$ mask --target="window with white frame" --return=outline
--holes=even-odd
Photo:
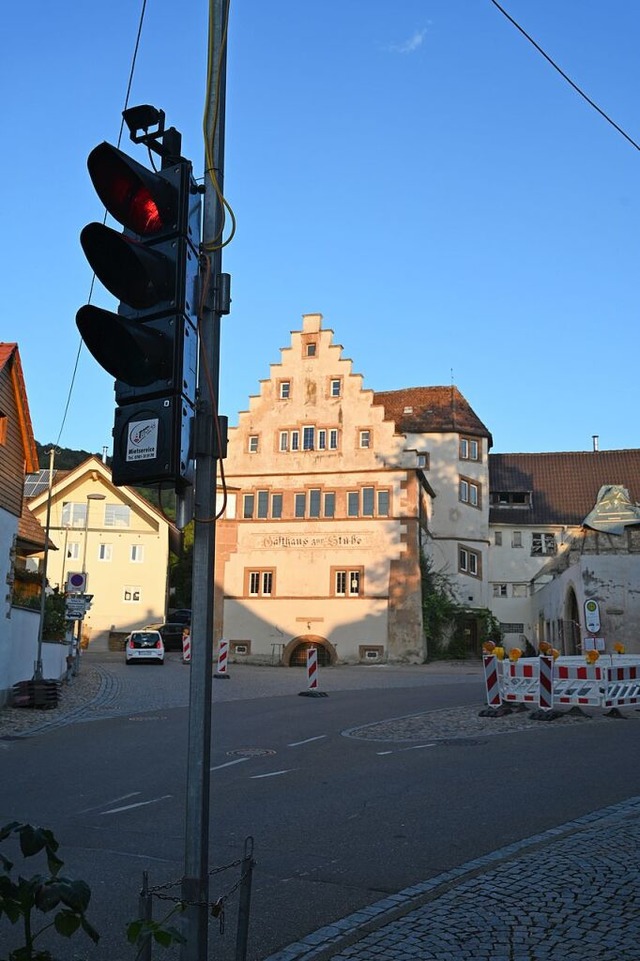
[[[507,583],[493,583],[493,597],[507,597]]]
[[[66,552],[67,559],[76,560],[80,560],[80,546],[79,542],[68,542]]]
[[[554,533],[537,532],[532,534],[532,540],[531,555],[552,555],[556,553],[557,547]]]
[[[362,516],[374,517],[375,491],[374,487],[362,487]]]
[[[471,549],[465,547],[459,546],[458,555],[458,571],[473,577],[481,577],[481,555],[477,552]]]
[[[304,518],[306,514],[306,492],[297,492],[294,496],[294,514],[296,518]]]
[[[264,519],[268,517],[269,507],[269,492],[266,490],[259,490],[257,493],[257,517],[260,519]]]
[[[129,528],[131,523],[131,509],[126,505],[107,503],[105,506],[104,522],[106,527],[123,528]]]
[[[377,493],[377,510],[378,516],[389,516],[389,490],[379,490]]]
[[[318,450],[325,450],[327,443],[327,433],[326,429],[319,429],[318,432],[317,442]]]
[[[477,439],[469,437],[461,437],[459,444],[459,457],[461,460],[480,461],[480,446]]]
[[[342,597],[355,597],[360,596],[362,587],[363,573],[363,568],[357,568],[353,569],[333,569],[333,591],[335,596]]]
[[[334,517],[335,513],[335,492],[325,492],[323,497],[324,511],[324,517]]]
[[[142,599],[142,594],[140,586],[125,586],[123,589],[123,599],[124,603],[140,603]]]
[[[290,381],[281,381],[279,385],[279,393],[280,399],[289,399],[290,397],[291,384]]]
[[[302,430],[303,438],[303,450],[314,450],[315,432],[315,426],[304,426]]]
[[[300,442],[299,431],[295,430],[290,432],[290,451],[298,451],[300,447]]]
[[[311,489],[309,492],[309,517],[314,518],[319,518],[321,510],[321,493],[320,489]]]
[[[273,493],[271,497],[271,517],[274,519],[281,519],[282,515],[283,499],[282,493]]]
[[[247,592],[249,596],[271,596],[273,592],[274,580],[274,569],[260,569],[258,570],[248,570],[246,574]]]
[[[102,561],[106,561],[110,562],[112,559],[112,545],[107,543],[100,543],[98,547],[98,560]]]
[[[330,381],[330,397],[339,397],[341,394],[341,378],[332,378]]]
[[[279,435],[279,448],[280,452],[284,452],[288,451],[289,447],[289,431],[281,431]]]
[[[347,493],[347,517],[359,517],[360,497],[360,491],[351,491]]]
[[[461,477],[459,480],[459,500],[474,507],[480,507],[480,485],[468,478]]]
[[[140,544],[132,544],[130,551],[130,558],[131,562],[136,563],[142,563],[144,559],[144,546]]]
[[[254,494],[244,494],[243,497],[243,519],[252,519],[254,515],[255,499]]]
[[[359,432],[359,445],[361,449],[369,449],[371,444],[371,434],[370,430],[366,429]]]
[[[84,527],[86,521],[87,503],[63,502],[61,521],[62,527]]]
[[[315,342],[310,342],[306,344],[306,357],[315,357],[317,350],[317,346]]]
[[[250,453],[254,453],[258,452],[259,446],[259,435],[250,435],[248,438],[248,450]]]
[[[337,429],[329,429],[329,450],[337,450],[339,443],[339,433]]]

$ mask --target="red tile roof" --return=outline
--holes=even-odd
[[[604,485],[621,485],[627,489],[633,503],[640,501],[640,449],[575,452],[489,454],[490,491],[495,492],[532,492],[532,505],[530,509],[492,506],[490,510],[490,522],[514,525],[549,524],[580,525],[595,505],[600,488]]]
[[[374,392],[374,403],[384,406],[386,418],[395,422],[397,432],[405,433],[462,433],[477,436],[488,437],[490,447],[493,441],[490,432],[472,409],[468,402],[456,387],[435,387],[419,387],[383,392]]]
[[[26,472],[38,470],[38,461],[36,448],[19,351],[17,344],[1,342],[0,347],[0,371],[7,367],[12,378],[16,396],[18,421],[23,444]]]

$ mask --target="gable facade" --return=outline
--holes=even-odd
[[[83,622],[82,633],[86,644],[112,630],[124,632],[164,620],[167,606],[169,559],[169,522],[131,488],[113,486],[109,469],[96,457],[91,457],[74,469],[55,476],[51,494],[50,539],[58,549],[49,553],[47,569],[48,583],[64,592],[69,574],[87,572],[86,592],[93,595],[92,605]],[[32,513],[43,523],[47,512],[48,491],[44,491],[28,503]]]
[[[232,656],[273,663],[302,663],[307,646],[317,646],[327,662],[424,661],[428,653],[422,621],[420,550],[433,554],[465,591],[470,608],[485,603],[484,576],[488,538],[488,433],[456,388],[428,388],[380,393],[367,390],[318,314],[304,315],[302,330],[292,332],[291,346],[281,350],[281,358],[230,432],[225,464],[226,502],[218,527],[216,580],[221,598],[216,633],[229,641]]]

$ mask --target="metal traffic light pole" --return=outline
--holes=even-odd
[[[182,961],[204,961],[208,956],[209,844],[212,665],[214,628],[215,521],[219,432],[216,428],[219,380],[221,315],[228,312],[228,285],[223,281],[221,244],[224,212],[220,199],[223,193],[226,72],[225,25],[230,0],[211,0],[209,30],[209,85],[207,96],[205,136],[210,149],[205,150],[205,188],[203,221],[202,276],[206,285],[199,322],[200,354],[193,451],[196,459],[195,483],[189,729],[188,741],[185,834],[185,861],[182,896],[186,904],[184,933],[187,939],[181,954]]]

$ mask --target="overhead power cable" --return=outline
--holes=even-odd
[[[516,28],[579,95],[609,123],[618,132],[636,149],[640,151],[640,145],[635,141],[604,111],[575,83],[541,47],[507,12],[496,0],[489,0]]]

